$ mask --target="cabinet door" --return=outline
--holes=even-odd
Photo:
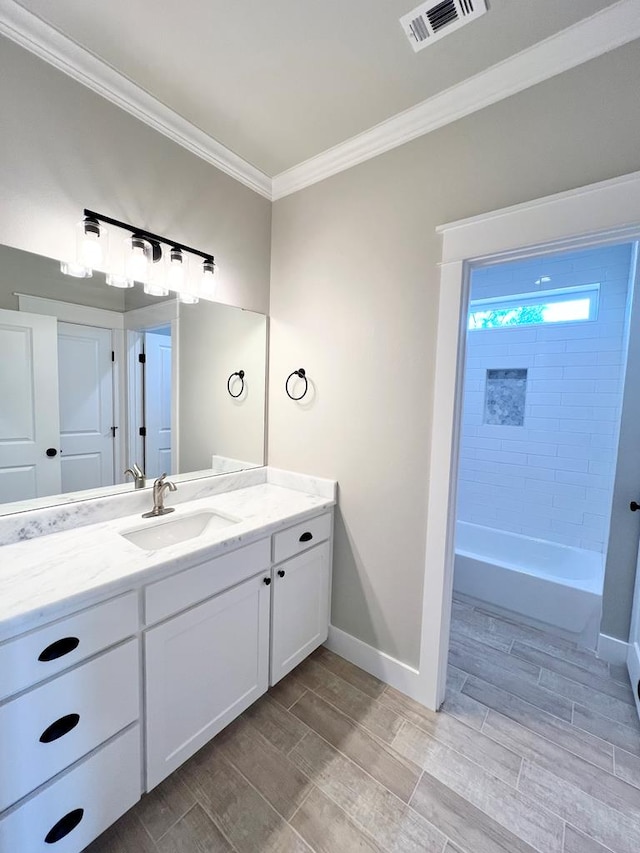
[[[330,542],[326,542],[284,563],[274,569],[271,646],[271,685],[275,684],[328,638],[330,579]]]
[[[268,680],[270,586],[264,583],[266,575],[258,575],[145,633],[146,680],[147,790],[151,790],[266,691]]]

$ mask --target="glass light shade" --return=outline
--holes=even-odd
[[[85,278],[92,277],[92,269],[76,262],[61,262],[60,267],[63,274],[79,278]]]
[[[166,286],[171,290],[181,292],[184,286],[187,276],[186,264],[183,257],[183,252],[177,248],[172,248],[170,252],[169,266],[166,275]]]
[[[123,276],[112,274],[106,274],[106,281],[107,285],[118,288],[123,289],[132,288],[134,285],[134,280],[127,278]]]
[[[151,282],[153,277],[153,250],[150,242],[141,237],[135,235],[125,238],[125,268],[123,277],[129,279],[147,284]]]
[[[200,283],[202,287],[211,287],[213,283],[216,266],[213,256],[212,258],[204,260],[202,266],[201,279]]]
[[[77,251],[77,263],[92,269],[102,267],[107,257],[108,241],[108,231],[104,225],[94,218],[88,216],[76,225]]]
[[[144,292],[148,295],[161,297],[162,296],[166,296],[170,293],[168,289],[159,284],[155,284],[147,281],[144,285]]]

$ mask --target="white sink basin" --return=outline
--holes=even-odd
[[[209,511],[205,510],[199,512],[174,518],[163,519],[159,521],[150,521],[148,525],[120,533],[122,537],[144,550],[156,550],[198,537],[206,531],[210,532],[236,523],[240,520]]]

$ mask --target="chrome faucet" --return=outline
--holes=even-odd
[[[134,462],[131,467],[126,469],[124,472],[125,476],[129,475],[133,476],[135,489],[140,489],[146,487],[146,478],[144,473],[138,465],[138,464]]]
[[[167,474],[163,473],[159,478],[154,481],[153,488],[153,495],[154,505],[151,511],[143,514],[142,518],[150,518],[164,515],[174,511],[175,507],[164,507],[164,496],[166,489],[174,492],[178,489],[174,483],[166,480]]]

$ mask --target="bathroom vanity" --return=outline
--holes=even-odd
[[[264,468],[182,484],[167,501],[177,508],[168,516],[142,521],[140,509],[149,509],[149,491],[0,518],[0,568],[0,852],[56,850],[77,853],[227,725],[325,640],[328,632],[335,483]]]

